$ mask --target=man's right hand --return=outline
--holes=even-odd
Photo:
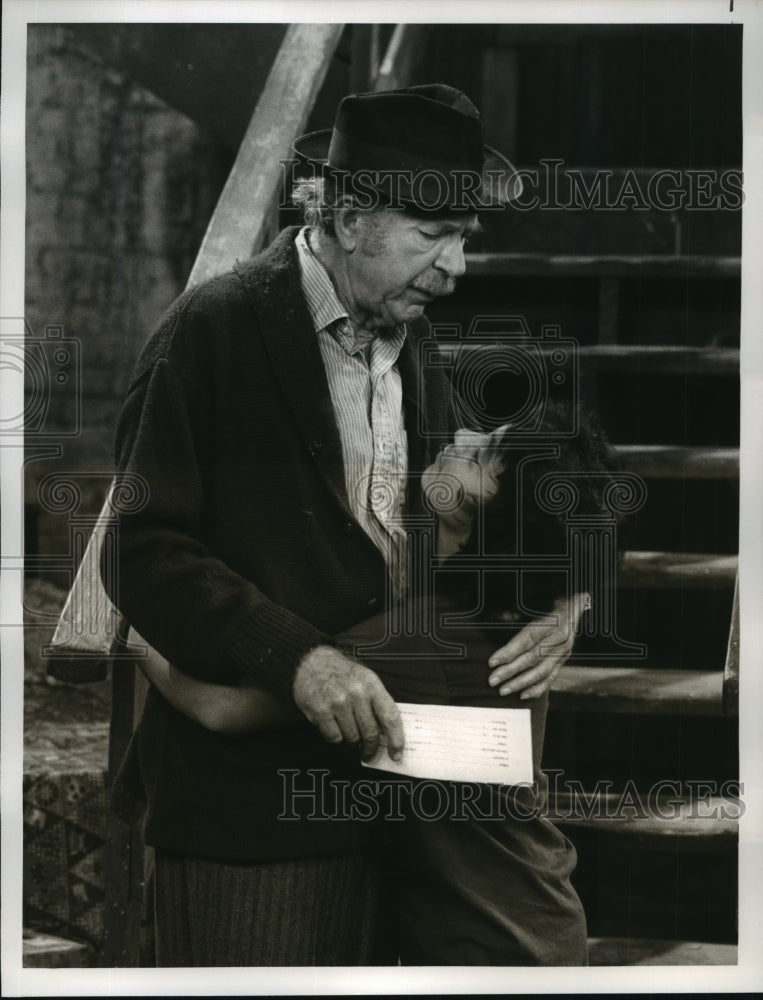
[[[404,745],[402,721],[396,704],[376,674],[332,646],[317,646],[303,657],[296,671],[293,687],[293,694],[296,705],[311,723],[317,726],[325,740],[331,743],[346,741],[351,744],[360,744],[363,760],[369,760],[376,754],[382,734],[386,737],[387,750],[393,761],[400,758]]]

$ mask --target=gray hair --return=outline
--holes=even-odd
[[[306,225],[329,237],[335,237],[334,220],[335,211],[339,207],[356,207],[367,213],[377,212],[385,208],[383,198],[372,199],[372,204],[360,204],[350,193],[345,193],[331,176],[314,176],[296,180],[292,192],[292,202],[301,212]]]
[[[301,212],[306,225],[320,233],[334,237],[334,211],[337,205],[336,186],[330,178],[315,176],[296,180],[292,193],[292,202]]]

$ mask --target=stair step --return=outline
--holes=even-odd
[[[608,371],[622,371],[635,375],[643,373],[662,374],[739,374],[740,352],[736,348],[670,346],[664,345],[591,345],[578,347],[578,356],[582,365],[596,369],[604,369]]]
[[[719,716],[723,714],[723,675],[721,671],[710,671],[624,667],[590,666],[566,664],[558,674],[551,689],[550,709],[563,710],[639,714],[665,714]]]
[[[631,588],[654,588],[731,589],[734,585],[738,564],[738,556],[695,553],[684,553],[649,551],[629,551],[624,553],[622,563],[618,573],[618,585]]]
[[[549,797],[548,818],[557,825],[594,830],[601,833],[649,838],[662,846],[680,841],[683,846],[722,850],[735,847],[738,831],[738,820],[744,808],[736,799],[704,793],[701,787],[697,787],[694,794],[684,790],[677,794],[663,786],[659,795],[630,789],[622,792],[587,790],[557,790]]]
[[[595,371],[626,372],[630,375],[653,374],[715,374],[738,375],[741,354],[738,349],[733,348],[619,344],[600,345],[578,345],[575,356],[584,372]],[[467,340],[458,344],[459,353],[483,350],[490,350],[490,342],[471,343]],[[545,356],[550,356],[557,348],[553,343],[532,338],[531,342]],[[495,335],[496,343],[511,343],[517,332],[508,327],[503,342],[499,333]],[[441,340],[441,347],[448,348],[452,346],[445,340]]]
[[[466,254],[466,272],[468,276],[493,277],[534,276],[615,277],[702,278],[733,278],[741,275],[741,257],[722,255],[616,254],[566,254],[485,252]]]
[[[84,968],[93,967],[95,963],[95,952],[89,945],[65,939],[25,928],[23,932],[22,949],[23,968]]]
[[[615,450],[626,468],[646,478],[723,479],[733,479],[739,476],[739,452],[738,448],[687,447],[664,445],[616,445]]]
[[[738,945],[731,944],[653,939],[619,938],[589,938],[589,966],[627,966],[631,965],[650,966],[679,965],[736,965],[738,960]]]

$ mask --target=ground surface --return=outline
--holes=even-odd
[[[59,682],[48,677],[42,650],[52,636],[55,619],[63,606],[66,595],[64,591],[44,580],[34,579],[28,582],[25,592],[25,605],[28,623],[24,637],[24,737],[25,771],[54,770],[65,769],[78,771],[105,767],[108,730],[110,685],[108,681],[78,685]]]

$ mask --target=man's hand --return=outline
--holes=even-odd
[[[491,686],[501,685],[498,692],[503,696],[522,691],[520,698],[525,699],[539,697],[550,687],[572,650],[578,623],[583,611],[591,605],[588,594],[578,594],[569,599],[561,599],[557,601],[551,614],[534,622],[520,631],[512,640],[493,654],[488,661],[491,672],[488,679]]]
[[[331,646],[318,646],[303,657],[297,669],[293,686],[293,695],[296,704],[310,722],[317,726],[325,740],[331,743],[347,742],[361,745],[363,760],[370,760],[377,751],[382,733],[386,738],[388,754],[394,761],[400,758],[404,745],[403,726],[397,706],[375,673]]]

